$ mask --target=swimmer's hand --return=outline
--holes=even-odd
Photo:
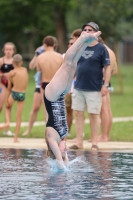
[[[62,161],[56,160],[57,166],[60,170],[64,170],[65,168],[64,162]]]
[[[38,47],[35,52],[35,53],[37,56],[44,52],[44,46],[43,45],[39,47]]]
[[[98,37],[103,33],[100,31],[98,31],[93,34],[93,35],[98,42]]]
[[[98,36],[102,35],[101,34],[101,31],[98,31],[92,34],[93,33],[87,33],[86,31],[82,31],[80,38],[81,37],[82,37],[84,41],[89,42],[87,43],[91,43],[96,40],[97,42],[98,40]]]

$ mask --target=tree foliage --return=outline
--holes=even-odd
[[[57,36],[61,49],[61,45],[63,46],[62,49],[65,50],[64,45],[66,48],[66,34],[67,30],[66,26],[65,17],[67,10],[69,6],[69,0],[65,1],[55,0],[38,0],[40,1],[32,0],[9,0],[11,1],[0,0],[0,18],[3,23],[0,24],[0,28],[3,41],[1,41],[1,43],[6,41],[9,40],[16,43],[18,47],[23,53],[25,52],[32,53],[35,49],[38,44],[41,45],[41,42],[45,35],[52,35]],[[61,37],[61,41],[60,43],[60,39]]]
[[[115,37],[115,39],[119,39],[125,34],[131,32],[131,23],[133,19],[133,15],[132,4],[133,0],[69,0],[38,0],[40,1],[32,0],[0,0],[0,17],[1,21],[0,26],[0,43],[1,47],[7,41],[11,41],[15,43],[20,53],[25,54],[32,54],[37,46],[41,44],[43,38],[47,35],[52,35],[57,37],[59,44],[59,52],[65,52],[67,45],[67,37],[68,33],[73,31],[76,28],[80,28],[83,24],[88,22],[93,21],[99,24],[102,35],[106,39],[108,36]]]
[[[131,32],[131,23],[133,20],[133,11],[132,6],[133,0],[77,0],[77,4],[73,10],[73,12],[69,11],[67,14],[68,18],[67,23],[69,30],[73,30],[73,27],[78,28],[82,27],[82,25],[88,22],[93,21],[99,25],[101,32],[102,30],[102,35],[104,39],[110,36],[111,37],[115,38],[116,40],[121,39],[124,34],[132,33]],[[72,20],[72,23],[70,23],[71,19],[75,19],[75,21]]]

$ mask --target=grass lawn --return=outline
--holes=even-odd
[[[131,66],[126,65],[128,66],[121,66],[121,68],[122,80],[116,76],[112,77],[111,82],[112,86],[114,87],[114,91],[111,95],[111,106],[114,118],[115,117],[133,116],[133,65]],[[111,132],[111,140],[114,141],[133,141],[133,122],[129,121],[131,122],[118,122],[113,124]],[[22,117],[22,121],[27,121],[29,120],[30,112],[32,108],[33,95],[35,87],[34,79],[33,79],[35,72],[36,71],[31,71],[29,74],[29,82],[27,90],[25,103]],[[37,126],[39,127],[33,127],[33,128],[29,136],[26,137],[30,137],[43,138],[44,136],[45,127],[41,126]],[[90,131],[89,124],[85,124],[84,130],[85,134],[85,139],[88,139],[90,136]],[[42,107],[39,112],[37,117],[37,121],[42,121],[44,120],[43,107]],[[15,117],[16,103],[13,107],[12,112],[11,121],[15,123]],[[2,112],[0,115],[0,122],[4,122],[4,108]],[[71,131],[72,139],[75,135],[75,128],[73,124]],[[26,130],[26,127],[22,127],[20,133],[20,137],[22,137],[22,133]],[[119,83],[122,81],[123,89],[123,93],[120,93],[121,89]],[[3,137],[2,131],[0,131],[0,137]],[[14,127],[11,127],[11,130],[14,131]],[[86,118],[87,117],[87,113],[85,113]]]

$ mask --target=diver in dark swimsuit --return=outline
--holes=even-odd
[[[49,115],[48,122],[47,120],[46,127],[53,127],[58,133],[61,139],[64,139],[68,133],[68,127],[66,119],[66,115],[65,106],[64,95],[65,97],[64,93],[62,94],[61,94],[59,98],[56,101],[52,102],[48,100],[45,96],[45,93],[44,96],[44,100],[47,112]]]
[[[46,141],[48,149],[47,154],[49,156],[52,158],[57,160],[57,165],[59,169],[64,169],[64,166],[67,165],[68,161],[67,150],[65,139],[65,137],[68,132],[68,130],[66,124],[66,120],[64,102],[63,97],[64,99],[64,94],[66,94],[70,89],[73,79],[77,65],[77,63],[83,52],[87,46],[95,40],[97,40],[97,38],[100,34],[101,32],[99,31],[93,34],[90,34],[83,31],[80,36],[77,40],[67,51],[65,55],[63,63],[50,82],[46,87],[44,91],[44,100],[46,108],[47,114],[46,136]]]

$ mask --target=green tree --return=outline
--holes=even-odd
[[[80,28],[84,24],[88,22],[92,21],[96,22],[99,26],[101,31],[102,31],[102,37],[106,40],[108,37],[112,37],[116,39],[114,40],[119,40],[123,37],[122,36],[126,34],[131,33],[131,25],[133,20],[132,15],[133,17],[133,11],[132,6],[133,0],[77,0],[77,4],[75,4],[73,11],[70,10],[67,14],[67,22],[68,30],[71,31],[75,28]],[[75,20],[70,20],[73,19]]]
[[[71,0],[66,0],[68,1],[62,0],[63,1],[57,0],[38,0],[40,1],[32,0],[9,0],[11,1],[0,0],[0,18],[2,23],[0,25],[0,31],[2,36],[3,42],[7,41],[11,41],[15,43],[22,54],[27,54],[32,55],[36,47],[42,43],[42,39],[47,35],[52,35],[57,37],[59,44],[59,52],[65,52],[67,45],[67,39],[66,14],[67,10],[69,9]]]
[[[1,47],[7,41],[11,41],[15,43],[19,52],[28,55],[30,58],[37,46],[41,45],[43,38],[47,35],[52,35],[57,37],[59,44],[59,51],[62,53],[66,51],[67,45],[67,39],[68,33],[81,26],[89,21],[94,21],[99,24],[102,35],[105,40],[109,37],[112,37],[116,39],[120,39],[123,35],[131,31],[131,23],[133,14],[132,7],[132,0],[81,0],[38,0],[40,1],[32,0],[0,0],[0,34],[1,38],[0,43]]]

